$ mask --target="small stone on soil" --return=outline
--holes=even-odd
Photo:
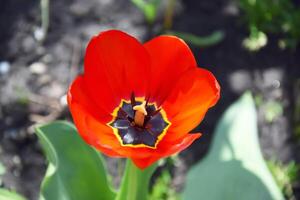
[[[46,72],[47,68],[47,67],[44,63],[40,62],[36,62],[32,64],[29,66],[30,73],[31,72],[33,74],[42,74]]]
[[[1,63],[0,61],[0,75],[4,75],[8,73],[10,71],[10,67],[11,67],[10,63],[6,61],[2,61]]]

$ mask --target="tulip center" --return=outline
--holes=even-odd
[[[166,114],[162,108],[157,108],[156,104],[148,101],[149,100],[145,101],[144,98],[136,98],[133,93],[130,100],[121,100],[120,105],[114,109],[113,114],[113,118],[108,124],[113,130],[118,139],[123,146],[138,147],[142,147],[155,148],[161,139],[162,139],[171,123],[168,120]]]

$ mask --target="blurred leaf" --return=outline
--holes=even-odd
[[[254,44],[260,44],[254,41],[259,38],[253,35],[253,29],[254,29],[261,34],[263,41],[265,36],[263,34],[277,34],[280,38],[278,43],[280,48],[284,48],[288,47],[294,49],[296,48],[300,41],[300,9],[293,0],[238,0],[239,6],[242,12],[244,20],[248,26],[250,32],[250,36],[247,42],[249,42],[249,47],[254,47]],[[255,49],[258,50],[259,48]]]
[[[69,123],[61,121],[57,121],[46,125],[40,126],[36,129],[36,131],[49,162],[48,168],[41,189],[41,199],[50,200],[109,200],[114,199],[115,195],[111,189],[107,179],[107,173],[103,164],[103,160],[100,154],[95,150],[89,146],[81,139],[73,125]]]
[[[300,167],[293,161],[287,164],[284,164],[279,161],[273,160],[269,160],[267,163],[270,170],[278,185],[281,190],[289,200],[295,199],[293,191],[293,184],[298,180]]]
[[[214,139],[210,151],[204,160],[195,165],[188,173],[186,187],[183,193],[184,200],[198,200],[200,199],[211,200],[283,200],[284,199],[280,191],[272,177],[265,163],[260,150],[258,139],[256,112],[253,98],[250,93],[245,93],[238,101],[228,108],[218,124],[214,135]]]
[[[300,78],[298,78],[294,81],[293,86],[293,94],[295,95],[293,100],[294,102],[293,120],[294,128],[294,133],[297,138],[299,144],[300,140]]]
[[[6,170],[5,166],[0,162],[0,176],[4,174],[5,174]]]
[[[254,99],[256,106],[261,106],[263,103],[263,98],[262,94],[256,94],[254,97]]]
[[[163,170],[161,174],[156,180],[153,186],[152,191],[148,200],[178,200],[180,199],[178,194],[176,192],[171,186],[171,182],[172,178],[170,173],[166,170]]]
[[[266,120],[270,123],[273,122],[274,119],[281,115],[282,115],[283,111],[283,105],[279,102],[273,101],[269,101],[271,102],[266,103],[265,108],[265,114],[264,112]]]
[[[0,162],[0,185],[2,185],[2,175],[4,175],[6,171],[6,169],[4,165]],[[0,200],[1,200],[1,199],[0,198]]]
[[[44,41],[46,38],[49,27],[49,0],[40,0],[41,16],[41,27],[35,30],[34,34],[35,38],[39,41]]]
[[[264,32],[260,31],[258,31],[256,27],[252,27],[250,34],[248,38],[244,39],[243,44],[244,47],[250,51],[257,51],[261,49],[263,47],[267,45],[268,40],[267,36]]]
[[[25,200],[25,198],[16,193],[12,191],[7,190],[2,188],[0,188],[0,200]]]
[[[225,35],[223,31],[216,31],[211,34],[207,36],[198,36],[193,34],[181,32],[169,31],[166,33],[177,36],[186,41],[187,42],[199,47],[207,47],[215,45],[222,41],[224,39]]]
[[[134,4],[143,12],[146,19],[148,23],[152,24],[154,21],[156,17],[158,6],[160,5],[161,1],[162,0],[147,0],[149,1],[141,0],[131,0],[133,4]]]

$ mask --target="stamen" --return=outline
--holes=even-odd
[[[136,104],[134,91],[133,93],[132,91],[131,96],[131,104],[133,108]]]
[[[145,100],[142,104],[134,106],[133,108],[136,112],[135,111],[134,121],[136,125],[142,127],[144,124],[145,116],[147,116],[146,106],[146,102]]]

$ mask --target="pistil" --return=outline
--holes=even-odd
[[[145,100],[142,104],[134,106],[133,109],[133,110],[137,111],[135,112],[134,121],[135,125],[142,127],[143,127],[145,119],[145,116],[147,116],[146,106],[146,102]]]

